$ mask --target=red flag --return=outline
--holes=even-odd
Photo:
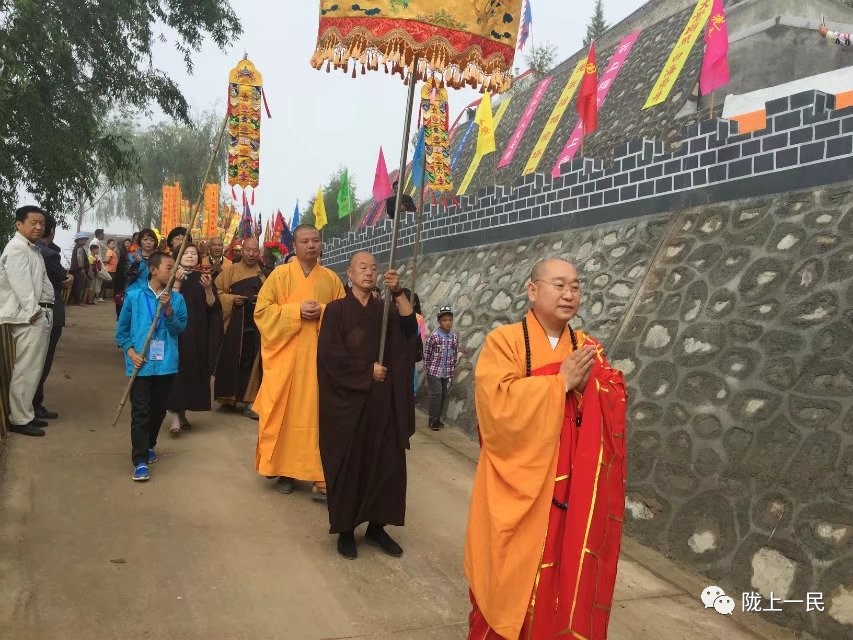
[[[589,135],[597,129],[598,117],[598,71],[596,63],[596,51],[594,40],[590,46],[585,71],[577,101],[577,109],[580,119],[583,124],[583,135]]]
[[[700,77],[700,90],[702,95],[708,95],[717,89],[727,84],[730,79],[728,58],[729,42],[725,11],[722,0],[715,0],[708,20],[705,38],[706,45]]]

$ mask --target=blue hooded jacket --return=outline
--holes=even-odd
[[[134,370],[134,365],[126,353],[131,347],[140,354],[157,309],[158,299],[148,283],[144,288],[138,288],[127,293],[121,311],[115,331],[115,339],[125,356],[126,366],[126,374],[129,378]],[[172,291],[170,296],[173,313],[168,317],[162,314],[152,339],[164,342],[164,355],[163,360],[152,361],[146,354],[146,361],[140,369],[138,376],[153,376],[177,374],[179,361],[178,336],[186,328],[188,315],[185,300],[180,293]]]

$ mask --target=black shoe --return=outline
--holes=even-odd
[[[37,417],[36,417],[28,424],[37,428],[45,428],[48,426],[48,422]]]
[[[358,552],[353,532],[339,534],[337,545],[337,549],[340,555],[350,560],[358,558]]]
[[[9,425],[9,431],[11,432],[29,436],[42,437],[46,435],[43,430],[32,423],[29,423],[25,425]]]
[[[34,408],[35,417],[39,419],[46,420],[51,420],[56,419],[59,417],[57,412],[49,411],[43,406],[39,406]]]
[[[295,479],[288,477],[279,477],[277,481],[277,490],[284,494],[290,494],[294,491],[295,485]]]
[[[401,557],[403,554],[403,550],[387,533],[382,526],[369,525],[364,538],[370,543],[381,548],[387,554],[393,557]]]
[[[437,431],[440,429],[439,424],[435,422],[428,422],[428,427],[430,430]]]

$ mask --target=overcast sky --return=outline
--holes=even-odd
[[[170,46],[162,45],[156,51],[155,65],[167,71],[178,82],[192,107],[200,112],[215,106],[224,111],[228,72],[246,51],[264,77],[264,87],[273,119],[262,120],[260,184],[256,194],[255,210],[267,215],[278,207],[289,217],[298,198],[302,206],[339,165],[348,166],[360,199],[369,198],[379,145],[383,146],[390,170],[398,165],[407,89],[399,78],[375,72],[352,79],[349,74],[317,72],[309,65],[316,43],[319,3],[315,0],[289,0],[282,2],[251,0],[230,0],[241,20],[244,33],[226,53],[207,45],[194,56],[195,67],[192,76],[187,73],[181,55]],[[538,44],[548,41],[556,45],[560,61],[580,49],[595,0],[532,0],[533,22],[531,42]],[[642,0],[604,0],[605,17],[610,25],[619,21],[643,4]],[[451,123],[466,105],[479,97],[475,90],[451,91]],[[522,71],[526,68],[523,52],[516,56],[516,64]],[[113,225],[116,232],[130,231],[128,224]]]

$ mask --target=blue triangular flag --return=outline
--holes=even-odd
[[[300,225],[300,214],[299,210],[298,201],[297,201],[291,222],[291,228],[294,229]]]

